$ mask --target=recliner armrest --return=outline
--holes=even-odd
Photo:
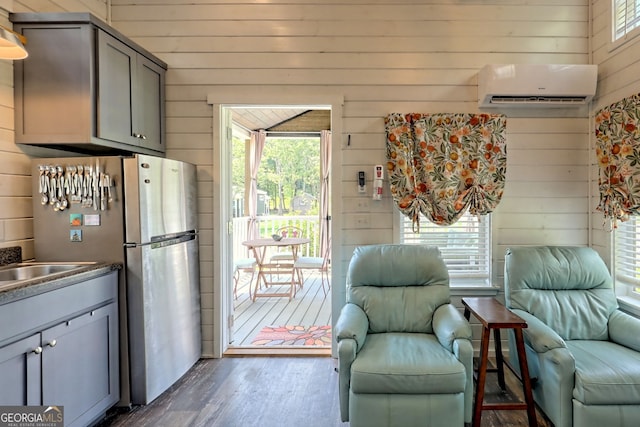
[[[433,331],[440,344],[445,348],[452,352],[455,357],[464,365],[467,379],[464,394],[465,422],[470,422],[472,417],[473,397],[473,359],[472,330],[470,324],[453,304],[444,304],[436,309],[433,316]]]
[[[338,360],[340,408],[341,416],[342,421],[349,421],[349,395],[351,372],[351,365],[365,342],[369,324],[368,317],[361,307],[351,303],[347,303],[342,309],[334,329],[336,336],[338,351]]]
[[[609,332],[609,336],[612,341],[636,351],[640,351],[640,319],[632,316],[619,310],[615,310],[610,316],[608,326]]]
[[[357,344],[356,353],[360,351],[365,342],[369,324],[368,317],[361,307],[351,303],[347,303],[342,309],[339,317],[336,323],[335,327],[336,339],[339,344],[342,339],[354,339]]]
[[[453,352],[453,344],[456,339],[466,339],[471,340],[472,336],[472,331],[468,322],[456,308],[451,304],[444,304],[436,309],[433,316],[433,327],[434,333],[442,346]]]
[[[344,338],[338,342],[338,384],[340,403],[340,408],[341,418],[343,422],[349,421],[349,395],[351,374],[351,367],[356,355],[356,339]]]
[[[538,353],[544,353],[550,350],[558,348],[566,348],[566,343],[557,333],[543,322],[531,314],[523,310],[517,309],[512,309],[513,312],[527,322],[527,328],[522,329],[525,341],[527,343]]]

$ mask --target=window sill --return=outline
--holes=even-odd
[[[489,285],[484,282],[480,284],[476,282],[475,284],[471,284],[467,282],[460,282],[452,281],[450,287],[450,295],[458,297],[472,296],[476,296],[480,297],[485,296],[495,296],[499,293],[500,289],[496,287]]]
[[[621,310],[633,316],[640,317],[640,300],[631,297],[625,296],[620,296],[616,299],[618,299],[618,303]]]

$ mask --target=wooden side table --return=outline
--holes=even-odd
[[[494,298],[488,297],[481,297],[477,298],[462,298],[462,302],[465,308],[464,313],[465,317],[468,321],[472,313],[483,325],[479,365],[477,376],[476,391],[472,427],[480,427],[482,410],[515,410],[526,409],[530,427],[537,427],[535,408],[526,358],[522,329],[527,328],[527,324],[523,319],[516,315]],[[505,391],[503,359],[500,337],[500,329],[513,329],[515,336],[524,394],[525,403],[502,403],[484,404],[485,385],[488,361],[488,353],[491,329],[493,330],[499,386]]]

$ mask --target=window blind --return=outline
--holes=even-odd
[[[482,216],[480,220],[466,212],[457,222],[449,226],[439,226],[427,220],[424,216],[420,215],[420,229],[418,234],[413,232],[411,219],[400,214],[400,242],[407,244],[420,244],[438,247],[449,272],[452,286],[461,285],[482,285],[488,283],[490,275],[490,215]]]
[[[613,41],[619,40],[627,35],[632,30],[640,26],[640,0],[613,0]]]
[[[616,279],[621,282],[633,286],[636,292],[640,292],[640,218],[636,216],[632,216],[629,220],[619,224],[615,232],[616,264]]]

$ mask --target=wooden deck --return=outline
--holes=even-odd
[[[304,273],[304,283],[302,289],[298,288],[295,297],[290,300],[286,297],[258,297],[254,303],[250,298],[248,285],[251,275],[250,273],[241,273],[237,294],[237,298],[234,302],[234,329],[232,341],[229,346],[231,350],[240,348],[249,349],[260,349],[263,354],[269,354],[268,348],[272,348],[276,354],[274,346],[256,346],[251,344],[256,335],[266,326],[275,326],[298,325],[305,327],[331,325],[331,299],[328,290],[326,297],[322,288],[320,272],[308,271]],[[302,352],[322,348],[330,349],[330,346],[283,346],[287,348]],[[286,293],[289,286],[283,286],[281,290]],[[270,292],[279,290],[271,286]]]

